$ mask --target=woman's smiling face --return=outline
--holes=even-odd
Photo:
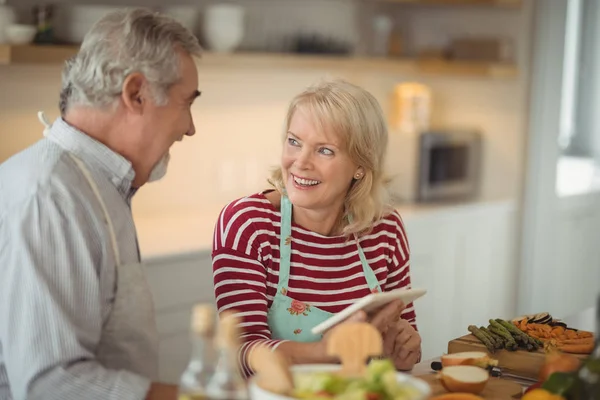
[[[299,107],[294,114],[290,122],[283,150],[281,164],[287,195],[294,206],[312,210],[322,210],[331,209],[331,213],[339,213],[358,167],[351,159],[338,135],[325,129],[321,129],[308,114]]]

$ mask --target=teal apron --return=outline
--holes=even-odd
[[[333,313],[327,312],[309,304],[292,299],[287,295],[291,262],[291,248],[292,238],[291,234],[292,216],[292,205],[288,197],[284,195],[281,199],[281,222],[279,279],[276,294],[267,316],[273,339],[289,340],[303,342],[313,342],[321,340],[322,334],[315,335],[310,332],[312,328],[331,317]],[[368,264],[365,256],[357,241],[358,251],[366,280],[371,292],[382,292],[375,274]]]

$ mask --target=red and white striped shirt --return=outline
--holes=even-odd
[[[256,344],[263,343],[275,348],[282,340],[271,340],[271,334],[267,321],[267,314],[277,290],[279,266],[280,213],[262,193],[239,199],[227,205],[221,212],[215,231],[212,256],[215,294],[218,311],[235,310],[242,319],[242,328],[240,360],[245,373],[249,375],[253,372],[246,362],[248,353]],[[334,314],[370,293],[364,274],[356,242],[342,236],[330,237],[311,232],[292,222],[292,248],[288,295],[292,298]],[[359,238],[360,245],[370,266],[374,271],[383,291],[401,288],[410,288],[409,248],[401,216],[395,211],[376,222],[370,233]],[[401,315],[416,329],[416,317],[413,305],[409,304]]]

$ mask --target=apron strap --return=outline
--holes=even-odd
[[[109,233],[117,266],[121,265],[120,258],[120,254],[114,229],[111,219],[106,206],[99,192],[99,190],[88,169],[82,161],[71,153],[69,153],[70,156],[84,175],[90,186],[102,209],[109,231]],[[48,137],[52,124],[47,119],[43,111],[39,111],[37,114],[39,120],[44,127],[43,136]]]
[[[43,111],[39,111],[37,115],[40,122],[41,122],[44,127],[43,136],[47,137],[52,126],[52,125],[47,119],[44,112]]]
[[[292,239],[291,232],[292,206],[291,202],[286,195],[282,195],[280,207],[281,209],[280,237],[280,243],[279,247],[280,253],[279,272],[278,287],[277,289],[279,293],[284,288],[287,292],[289,281],[289,277],[291,265],[291,243]]]
[[[281,195],[281,210],[280,246],[280,260],[278,286],[277,291],[280,292],[284,288],[287,292],[289,281],[289,277],[291,265],[291,247],[292,239],[291,232],[292,206],[291,202],[286,195]],[[368,286],[371,291],[382,291],[377,278],[373,270],[368,263],[365,255],[359,243],[358,237],[354,235],[356,242],[359,256]]]
[[[378,292],[382,292],[379,282],[373,270],[370,266],[362,249],[360,246],[359,240],[356,234],[354,234],[354,238],[356,242],[358,250],[359,257],[362,265],[364,274],[369,288],[372,292],[376,291]],[[348,217],[349,222],[352,223],[353,219],[351,214]]]
[[[363,269],[364,274],[368,285],[371,291],[382,292],[379,282],[373,270],[368,263],[365,255],[359,243],[358,239],[355,234],[355,237],[358,249],[358,253],[360,258]]]
[[[81,171],[88,182],[102,209],[109,231],[110,238],[114,253],[116,261],[116,265],[119,266],[121,265],[120,254],[117,241],[116,236],[112,222],[106,206],[99,192],[98,186],[93,179],[88,169],[82,161],[71,153],[68,153]]]

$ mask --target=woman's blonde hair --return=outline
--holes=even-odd
[[[388,133],[386,121],[380,105],[374,96],[362,88],[343,80],[336,79],[323,81],[309,88],[295,97],[290,103],[285,120],[284,141],[294,113],[300,109],[312,117],[316,126],[320,129],[327,129],[336,134],[342,139],[345,149],[355,164],[365,169],[363,177],[353,181],[346,196],[343,215],[339,225],[346,236],[359,235],[369,232],[374,222],[378,220],[391,211],[384,173],[385,158],[388,140]],[[269,182],[282,194],[285,188],[281,168],[275,168],[272,173]]]

